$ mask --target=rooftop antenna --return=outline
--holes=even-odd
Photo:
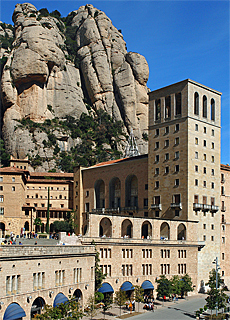
[[[124,158],[128,157],[132,157],[140,155],[136,142],[135,137],[133,131],[132,127],[131,130],[126,147],[125,152]]]

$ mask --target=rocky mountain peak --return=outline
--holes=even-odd
[[[132,52],[127,52],[126,45],[120,30],[116,29],[105,13],[89,4],[82,6],[77,10],[71,12],[66,18],[61,18],[59,11],[49,13],[47,9],[38,10],[30,3],[16,4],[13,15],[14,29],[14,40],[12,46],[5,51],[0,48],[0,57],[5,57],[1,80],[1,104],[4,111],[3,124],[3,136],[7,151],[15,157],[22,158],[28,155],[33,159],[40,157],[41,161],[35,170],[43,170],[58,169],[57,160],[60,154],[64,140],[66,153],[83,143],[81,136],[73,137],[60,123],[70,117],[78,121],[82,114],[97,119],[99,110],[107,113],[113,122],[119,121],[123,128],[123,138],[115,139],[116,143],[111,146],[121,153],[124,148],[125,136],[132,128],[141,153],[147,152],[147,142],[141,138],[147,132],[148,118],[148,89],[146,85],[149,74],[148,64],[142,55]],[[47,146],[51,133],[55,138],[55,144]],[[32,123],[41,124],[39,130],[31,130]],[[43,124],[50,120],[50,129],[44,129]],[[55,146],[61,150],[54,155]],[[54,120],[60,124],[54,126]],[[92,144],[98,144],[92,139]],[[31,121],[29,126],[26,119]]]

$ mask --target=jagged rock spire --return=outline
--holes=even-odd
[[[132,157],[140,155],[135,138],[134,134],[133,133],[133,129],[131,129],[130,136],[129,136],[126,148],[124,157],[126,158],[127,157]]]

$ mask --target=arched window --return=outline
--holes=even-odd
[[[127,177],[125,185],[126,188],[125,193],[125,197],[126,195],[125,201],[126,207],[138,207],[138,180],[136,176],[135,175],[131,175]]]
[[[165,96],[165,118],[168,119],[166,118],[171,118],[171,96],[167,96],[166,98]]]
[[[177,239],[180,240],[186,240],[186,228],[184,224],[183,223],[179,224],[179,225],[177,229]]]
[[[112,235],[112,224],[110,220],[111,219],[106,218],[104,218],[100,221],[99,232],[99,236],[101,237],[105,236],[107,237],[111,237]]]
[[[206,118],[207,118],[207,98],[204,94],[203,99],[203,117]]]
[[[127,219],[122,222],[121,231],[121,236],[123,237],[127,237],[132,238],[133,236],[133,226],[130,220],[128,219]]]
[[[112,208],[118,208],[120,207],[121,195],[121,183],[119,178],[115,177],[110,181],[109,188],[109,207]]]
[[[103,180],[98,180],[97,182],[96,180],[95,187],[95,196],[96,204],[96,208],[105,208],[105,185]]]
[[[212,97],[211,102],[211,120],[215,121],[215,101]]]
[[[76,298],[76,302],[80,302],[79,303],[81,302],[82,304],[82,291],[80,289],[76,289],[73,294],[73,298],[74,296]]]
[[[160,231],[160,236],[161,240],[169,240],[170,238],[170,228],[168,223],[165,222],[161,224]]]
[[[25,231],[29,231],[29,222],[27,220],[24,225]]]
[[[44,309],[45,302],[43,298],[41,297],[37,297],[32,304],[31,311],[31,319],[34,319],[37,314],[41,314],[43,307]]]
[[[161,119],[161,101],[162,100],[158,99],[156,100],[155,101],[155,119],[156,121]]]
[[[142,225],[142,228],[141,237],[146,239],[147,238],[151,237],[152,235],[152,226],[149,221],[144,221]]]
[[[195,115],[199,115],[199,94],[196,92],[195,91],[194,98],[194,113]]]
[[[182,103],[181,98],[181,93],[177,93],[175,94],[176,104],[176,108],[175,112],[176,110],[175,114],[177,115],[181,115],[181,107]]]

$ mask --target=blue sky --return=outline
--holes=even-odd
[[[189,78],[216,90],[222,92],[222,134],[221,143],[222,147],[221,162],[225,164],[230,162],[230,96],[229,67],[230,1],[224,1],[119,1],[91,1],[87,2],[79,1],[30,1],[0,0],[0,21],[12,24],[11,17],[16,3],[30,2],[39,9],[44,7],[51,11],[57,9],[63,16],[87,3],[91,3],[97,8],[105,12],[116,28],[121,29],[129,51],[137,52],[145,56],[150,68],[150,77],[147,85],[152,90]]]

